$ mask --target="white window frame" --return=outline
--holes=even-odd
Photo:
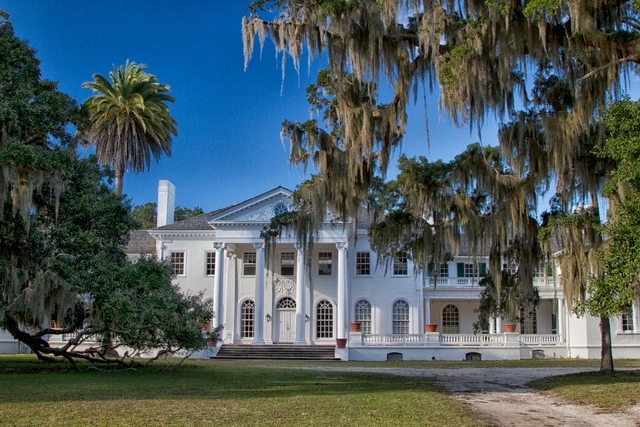
[[[372,306],[370,302],[366,299],[362,299],[357,301],[354,308],[354,321],[361,323],[361,332],[365,334],[372,334]]]
[[[283,276],[295,276],[295,252],[280,252],[280,274]],[[291,273],[287,274],[283,273],[283,267],[291,267]]]
[[[459,334],[460,328],[460,311],[456,305],[452,304],[447,304],[442,307],[441,313],[442,325],[442,334]]]
[[[215,276],[216,260],[216,252],[214,251],[206,251],[205,254],[205,276],[210,277],[211,277]],[[210,257],[212,257],[212,262],[210,262]]]
[[[326,276],[328,277],[333,275],[333,251],[319,251],[317,256],[318,264],[318,276]],[[328,265],[328,273],[322,273],[326,270],[320,266],[324,266]]]
[[[182,250],[173,250],[175,251],[170,251],[169,260],[171,264],[172,268],[173,274],[178,277],[186,277],[187,257],[186,251]],[[181,255],[182,259],[180,263],[176,262],[174,259],[174,255]],[[176,266],[181,265],[182,272],[176,272]]]
[[[406,254],[395,254],[392,267],[392,272],[393,272],[392,276],[397,277],[404,277],[408,276],[408,258]]]
[[[394,302],[392,309],[392,334],[406,335],[410,333],[410,304],[405,300],[401,299]]]
[[[356,276],[371,276],[371,252],[356,252],[355,270]]]
[[[325,339],[334,339],[335,317],[336,312],[334,304],[329,299],[324,298],[315,303],[316,321],[316,339],[320,340]],[[322,303],[324,307],[320,307]],[[330,317],[326,316],[330,313]]]
[[[244,276],[255,276],[256,274],[257,255],[256,251],[246,251],[243,253],[242,274]],[[247,267],[253,267],[253,273],[247,273]],[[249,258],[253,258],[252,260]]]

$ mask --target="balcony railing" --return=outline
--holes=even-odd
[[[428,283],[428,287],[433,287],[435,282],[436,287],[449,288],[469,288],[476,287],[481,279],[476,277],[439,277],[435,281],[433,277],[429,277]],[[534,278],[534,285],[540,289],[549,288],[553,288],[555,284],[555,279],[552,277],[540,277],[538,278]]]
[[[359,343],[365,346],[472,346],[476,347],[481,346],[546,346],[553,346],[561,344],[559,335],[549,334],[524,334],[510,333],[488,334],[449,334],[430,333],[426,334],[358,334],[356,339],[352,334],[350,341],[355,344]]]

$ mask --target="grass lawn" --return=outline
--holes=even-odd
[[[481,424],[457,402],[424,378],[409,379],[392,375],[356,373],[338,373],[252,367],[263,362],[219,361],[187,361],[177,370],[160,370],[166,366],[161,361],[139,371],[103,372],[74,372],[66,365],[52,366],[36,361],[32,356],[0,356],[0,423],[4,426],[85,426],[90,425],[123,426],[158,425],[258,425],[262,426],[291,425],[327,426],[364,425],[476,426]]]
[[[545,390],[551,390],[562,397],[580,404],[592,404],[604,409],[614,411],[623,410],[640,402],[640,371],[618,371],[613,374],[608,374],[596,372],[583,373],[544,378],[533,383],[535,387]],[[619,361],[615,361],[615,366],[620,367]]]

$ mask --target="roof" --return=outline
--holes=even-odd
[[[127,244],[124,248],[124,252],[127,254],[154,254],[156,250],[156,239],[149,234],[147,230],[133,230],[129,232],[129,240]]]
[[[210,225],[208,221],[210,217],[236,205],[229,205],[229,206],[205,213],[195,216],[160,227],[153,228],[152,230],[214,230],[214,228]]]

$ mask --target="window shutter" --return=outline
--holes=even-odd
[[[481,263],[480,268],[480,275],[481,277],[485,277],[487,274],[487,264],[485,263]]]
[[[428,265],[428,273],[429,275],[433,275],[435,270],[434,266],[435,267],[433,262],[429,262]]]
[[[553,275],[552,267],[549,263],[547,266],[547,275],[548,277],[552,277]]]
[[[465,270],[464,263],[457,263],[457,277],[464,277],[465,275]]]

